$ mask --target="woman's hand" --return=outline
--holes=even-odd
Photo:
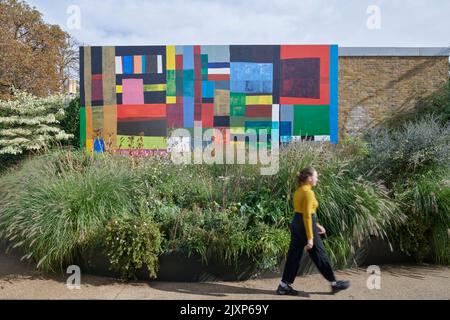
[[[321,225],[317,225],[318,230],[318,234],[321,235],[326,234],[326,229],[322,226]]]
[[[314,244],[312,239],[310,240],[308,240],[308,242],[306,246],[307,250],[311,250],[313,248]]]

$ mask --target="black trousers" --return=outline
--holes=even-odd
[[[297,213],[296,213],[293,219],[290,227],[291,231],[291,241],[283,274],[282,281],[289,284],[293,283],[296,277],[305,246],[307,245],[307,238],[302,215]],[[309,254],[312,260],[322,275],[329,281],[336,281],[335,276],[322,242],[321,237],[318,233],[318,229],[316,225],[316,218],[314,214],[312,224],[313,222],[314,245],[312,249],[307,251]]]

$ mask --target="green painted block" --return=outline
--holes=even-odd
[[[293,136],[303,136],[326,135],[330,135],[330,111],[328,105],[309,106],[299,105],[294,105],[294,121]]]
[[[167,70],[166,76],[167,74],[167,80],[176,80],[176,70]]]
[[[201,60],[202,68],[207,68],[208,66],[208,55],[206,54],[202,54],[201,56]]]
[[[233,116],[233,114],[230,118],[230,127],[245,127],[245,123],[246,119],[244,116]]]
[[[176,96],[176,80],[174,79],[167,79],[166,86],[166,95],[169,96]]]
[[[165,137],[153,137],[145,136],[143,137],[142,138],[143,148],[146,149],[166,149],[167,147],[167,138]],[[126,149],[130,148],[129,143],[130,143],[129,136],[117,135],[117,145],[121,145],[121,149]],[[142,137],[135,136],[134,139],[134,145],[130,146],[133,148],[137,148],[138,140]]]
[[[246,104],[246,95],[243,93],[237,93],[231,92],[230,95],[230,105],[233,106],[245,106]]]
[[[245,106],[235,106],[231,105],[230,108],[230,114],[231,116],[235,116],[240,117],[240,116],[244,117],[245,115]]]
[[[183,81],[194,81],[194,70],[183,70]]]
[[[195,83],[193,80],[191,81],[183,81],[183,96],[190,97],[194,97]]]

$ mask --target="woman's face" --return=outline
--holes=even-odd
[[[316,186],[317,185],[319,181],[318,179],[318,175],[317,171],[314,171],[312,176],[308,177],[308,181],[312,186]]]

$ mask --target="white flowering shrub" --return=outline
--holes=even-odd
[[[14,94],[14,98],[10,100],[0,100],[0,154],[11,154],[15,155],[30,151],[38,151],[47,148],[54,142],[67,140],[73,137],[60,128],[59,124],[65,115],[65,111],[71,100],[71,96],[61,95],[54,95],[44,98],[38,98],[28,93],[13,89]]]

